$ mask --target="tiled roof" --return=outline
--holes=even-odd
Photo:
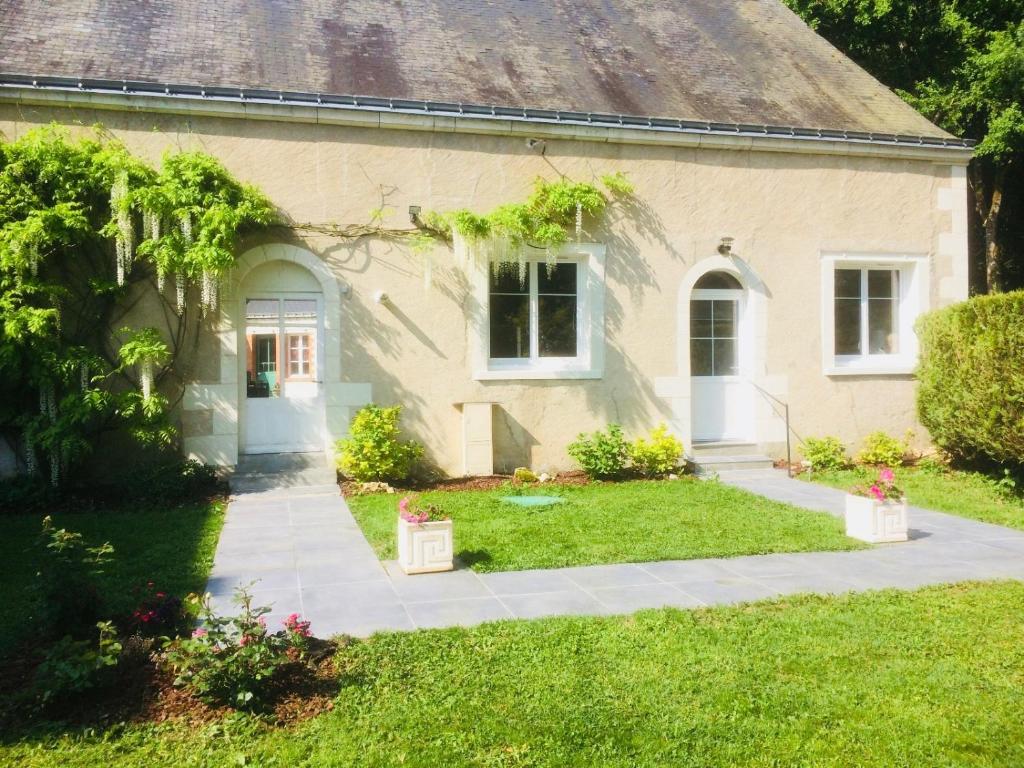
[[[780,125],[940,137],[947,136],[812,31],[777,0],[687,0],[683,2],[646,2],[639,0],[183,0],[64,0],[58,4],[33,0],[4,0],[0,7],[0,73],[121,79],[425,100],[662,117],[690,120]]]

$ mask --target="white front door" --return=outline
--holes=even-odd
[[[695,442],[746,441],[752,437],[754,415],[752,390],[742,373],[741,359],[745,340],[743,330],[744,291],[736,289],[694,289],[690,304],[690,350],[692,417],[692,437]]]
[[[245,323],[245,364],[244,434],[243,453],[259,453],[324,451],[325,419],[324,389],[320,363],[323,359],[322,298],[319,294],[295,294],[249,297],[244,300]]]

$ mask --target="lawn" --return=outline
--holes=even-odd
[[[142,509],[63,514],[54,517],[55,526],[82,533],[90,543],[99,544],[109,541],[114,548],[113,559],[100,581],[102,592],[114,614],[131,611],[135,604],[134,588],[153,580],[156,589],[179,595],[202,590],[211,567],[217,540],[223,521],[223,503],[195,504],[172,509],[146,508]],[[15,515],[2,518],[3,535],[0,539],[0,593],[4,598],[0,603],[0,656],[25,635],[25,618],[30,611],[31,587],[35,571],[37,542],[42,523],[42,515]]]
[[[772,501],[714,481],[705,482],[687,478],[674,481],[641,481],[570,486],[534,486],[525,493],[555,495],[565,502],[545,507],[521,508],[500,500],[516,490],[430,492],[422,495],[422,501],[438,504],[453,518],[456,556],[479,572],[613,563],[734,556],[765,553],[856,549],[864,545],[845,537],[841,521],[826,514],[809,511]],[[367,495],[347,500],[363,531],[382,559],[394,559],[397,498],[393,495]]]
[[[339,652],[343,684],[332,712],[292,728],[280,729],[246,716],[205,727],[120,725],[106,732],[46,733],[0,743],[0,763],[27,768],[89,766],[416,766],[941,766],[1018,766],[1024,764],[1024,583],[1004,582],[931,588],[911,593],[890,591],[829,598],[803,597],[731,608],[646,611],[631,617],[565,618],[487,624],[473,628],[379,635]]]
[[[911,468],[896,469],[897,484],[904,488],[909,502],[914,505],[986,522],[1024,530],[1024,497],[1001,487],[989,477],[980,473],[957,471],[940,472]],[[805,473],[799,477],[842,489],[871,480],[878,476],[874,469],[859,467],[854,469],[833,472]]]

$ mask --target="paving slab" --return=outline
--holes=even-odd
[[[472,625],[488,621],[563,615],[608,615],[662,607],[692,608],[739,603],[798,593],[840,594],[858,589],[909,588],[981,578],[1024,578],[1024,532],[915,507],[908,510],[912,540],[854,551],[775,554],[693,560],[604,565],[477,574],[466,567],[440,574],[405,575],[394,561],[381,564],[335,486],[319,483],[319,474],[301,484],[304,473],[290,473],[279,487],[265,473],[230,500],[208,587],[219,610],[229,610],[234,587],[251,582],[255,603],[273,606],[268,624],[276,628],[293,611],[311,621],[314,634],[366,636],[375,632]],[[720,481],[776,500],[839,516],[844,512],[843,492],[791,479],[777,469],[724,472]]]

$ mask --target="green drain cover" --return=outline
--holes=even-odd
[[[543,495],[531,496],[526,495],[524,496],[513,496],[501,497],[501,500],[508,503],[524,507],[538,507],[551,505],[564,502],[564,498],[552,496],[541,496]]]

